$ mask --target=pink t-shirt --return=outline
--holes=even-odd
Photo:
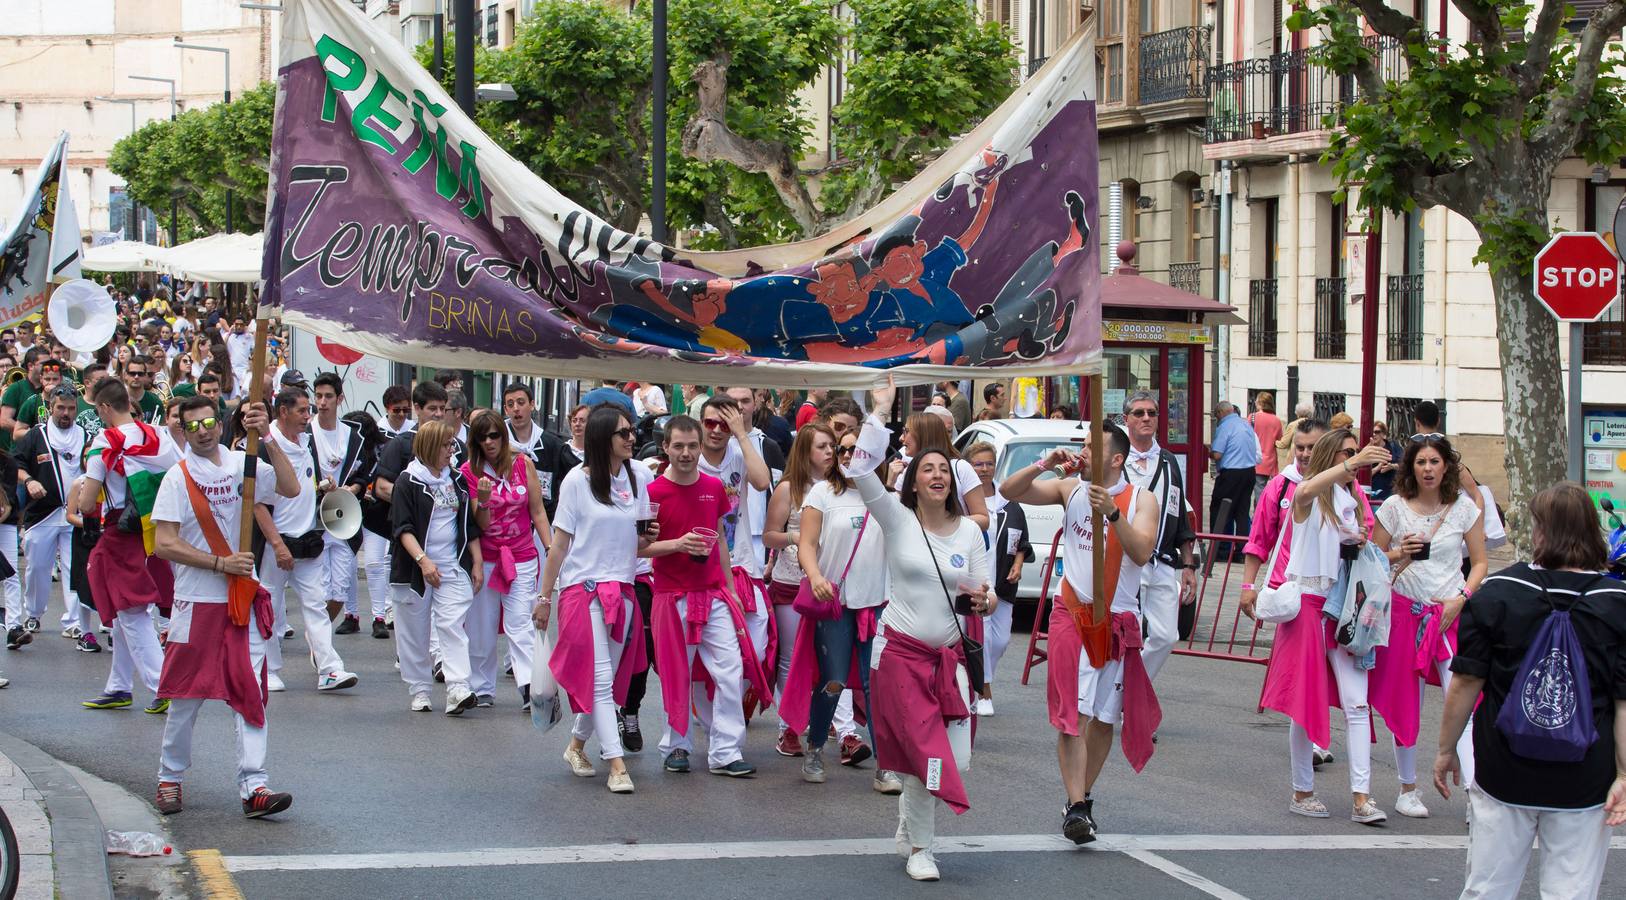
[[[697,527],[716,531],[720,518],[733,507],[721,480],[699,472],[697,482],[683,486],[664,476],[654,479],[649,486],[649,500],[660,505],[658,516],[660,527],[658,539],[663,541],[681,538]],[[724,586],[724,562],[720,539],[706,563],[696,563],[685,553],[674,553],[652,559],[656,592],[673,592],[720,589]]]
[[[507,479],[498,479],[488,466],[483,474],[494,482],[494,489],[486,506],[489,511],[489,524],[480,537],[482,557],[488,562],[495,562],[502,549],[507,546],[515,562],[524,562],[537,558],[539,554],[533,537],[534,525],[530,514],[527,472],[528,458],[516,453]],[[460,469],[471,491],[477,490],[479,475],[474,473],[469,462],[465,462]]]
[[[1283,425],[1280,419],[1272,413],[1264,412],[1256,412],[1249,417],[1261,451],[1261,461],[1256,467],[1256,474],[1272,478],[1279,473],[1276,445],[1283,433]]]

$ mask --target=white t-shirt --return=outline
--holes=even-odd
[[[1333,485],[1330,492],[1337,521],[1329,523],[1319,500],[1312,503],[1306,519],[1301,523],[1295,521],[1291,537],[1290,554],[1285,573],[1300,584],[1303,589],[1320,597],[1336,583],[1341,557],[1341,544],[1363,538],[1358,503],[1348,489],[1341,485]],[[1287,513],[1296,517],[1291,505]]]
[[[84,441],[83,428],[72,426],[66,430],[58,429],[52,421],[46,421],[44,434],[51,457],[51,465],[56,468],[61,486],[69,489],[63,500],[76,496],[76,492],[71,488],[83,474],[83,447]],[[38,524],[47,528],[67,526],[65,505],[56,508]]]
[[[1067,500],[1063,524],[1062,555],[1064,577],[1082,602],[1092,602],[1094,579],[1094,543],[1093,520],[1087,482],[1081,480]],[[1110,612],[1140,612],[1139,591],[1144,568],[1134,565],[1125,552],[1119,562],[1118,578],[1111,602]],[[1146,505],[1156,505],[1153,495],[1124,479],[1108,491],[1116,498],[1125,490],[1134,491],[1129,507],[1130,511],[1138,511]],[[1118,527],[1104,521],[1102,526],[1109,528]],[[1125,513],[1123,517],[1133,520],[1133,514]]]
[[[653,384],[647,384],[639,388],[634,394],[633,399],[636,415],[640,417],[651,414],[664,414],[668,412],[668,408],[665,393],[659,385]]]
[[[188,451],[185,455],[187,464],[206,499],[227,545],[235,551],[239,537],[244,452],[220,449],[221,466],[200,458]],[[197,549],[212,552],[194,513],[184,479],[177,465],[161,484],[156,495],[152,517],[154,521],[178,523],[180,538]],[[187,565],[175,564],[175,599],[209,603],[224,603],[227,599],[227,580],[225,575]],[[275,478],[256,477],[255,503],[271,503],[277,499]]]
[[[1391,494],[1376,512],[1377,518],[1398,545],[1400,536],[1409,533],[1419,533],[1426,537],[1433,531],[1429,559],[1411,560],[1394,580],[1394,590],[1414,600],[1429,601],[1453,597],[1465,584],[1461,569],[1466,543],[1465,536],[1482,513],[1468,493],[1459,492],[1455,502],[1434,516],[1422,516],[1412,510],[1403,497]]]
[[[424,553],[439,565],[456,565],[457,561],[454,555],[456,548],[456,521],[460,500],[456,489],[449,477],[440,483],[422,482],[432,503],[431,515],[421,544]]]
[[[630,469],[639,482],[635,497],[624,470],[616,473],[610,484],[611,505],[601,504],[593,495],[587,470],[582,466],[571,470],[561,484],[553,524],[558,529],[572,536],[571,548],[562,565],[556,586],[558,590],[586,582],[612,582],[632,584],[638,571],[637,542],[637,521],[647,511],[649,482],[653,479],[646,466],[634,462]]]
[[[106,497],[102,512],[123,508],[126,503],[128,476],[137,472],[165,474],[180,458],[180,454],[167,429],[155,429],[159,444],[155,455],[138,456],[126,454],[124,458],[125,474],[109,471],[102,459],[101,451],[109,447],[107,435],[110,429],[103,429],[92,443],[87,455],[85,474],[104,485]],[[118,430],[124,434],[127,448],[139,445],[144,439],[138,424],[133,422],[120,426]]]
[[[254,344],[254,335],[246,330],[243,334],[233,333],[228,333],[225,340],[231,365],[234,370],[246,371],[251,363]]]
[[[733,512],[724,516],[725,533],[723,537],[729,548],[732,566],[742,568],[753,578],[763,577],[763,566],[756,556],[752,541],[750,504],[745,502],[745,491],[747,487],[745,459],[736,439],[730,439],[720,465],[712,465],[702,452],[697,465],[701,472],[717,478],[723,483]]]
[[[276,426],[269,429],[280,448],[288,457],[300,486],[300,494],[294,498],[278,497],[274,500],[273,521],[279,534],[294,536],[302,535],[319,526],[314,465],[314,460],[306,434],[300,433],[297,441],[289,441]]]
[[[838,495],[828,481],[822,481],[813,486],[804,499],[803,514],[810,509],[819,511],[823,518],[818,540],[818,562],[821,574],[833,584],[839,582],[851,556],[852,566],[840,588],[842,602],[845,607],[857,609],[877,606],[886,600],[886,540],[881,528],[873,519],[865,528],[863,524],[868,509],[858,491],[853,487]],[[861,527],[864,534],[856,556],[851,555]]]
[[[312,434],[314,441],[314,448],[322,479],[333,478],[337,481],[337,471],[343,463],[349,440],[349,429],[341,424],[330,430],[313,423]]]

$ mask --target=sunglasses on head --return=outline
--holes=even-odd
[[[1438,440],[1446,437],[1443,433],[1437,432],[1429,432],[1427,433],[1418,433],[1411,435],[1411,441],[1415,442],[1419,442],[1427,440]]]
[[[190,420],[183,423],[184,430],[189,433],[195,433],[202,429],[213,429],[220,422],[214,415],[200,419]]]

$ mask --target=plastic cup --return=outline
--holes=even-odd
[[[650,532],[651,526],[656,524],[661,504],[657,502],[648,502],[645,517],[638,520],[638,525],[640,532]]]
[[[713,529],[698,527],[691,530],[692,534],[701,538],[706,541],[706,552],[701,555],[690,554],[690,559],[697,563],[704,563],[709,560],[719,538],[718,533]]]
[[[977,615],[972,603],[972,594],[983,589],[984,583],[981,579],[968,576],[962,576],[956,582],[955,612],[963,616]]]

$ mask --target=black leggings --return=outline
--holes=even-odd
[[[652,631],[652,589],[645,581],[639,581],[634,584],[636,598],[642,613],[644,637],[648,659],[652,667],[655,653]],[[647,688],[648,668],[631,676],[626,702],[621,711],[623,715],[637,716]]]

